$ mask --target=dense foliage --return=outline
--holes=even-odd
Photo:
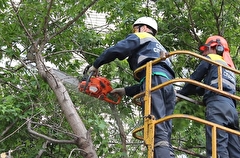
[[[169,52],[176,50],[188,50],[198,53],[198,47],[205,41],[208,36],[217,34],[223,36],[228,40],[232,56],[238,70],[240,67],[238,54],[240,49],[240,19],[239,14],[240,10],[239,1],[223,0],[163,0],[159,1],[121,0],[110,1],[102,0],[91,0],[78,1],[74,0],[44,1],[28,0],[24,1],[16,0],[0,0],[0,19],[0,88],[1,92],[0,99],[0,153],[8,152],[15,157],[84,157],[80,148],[72,141],[79,137],[79,133],[75,132],[73,123],[69,121],[69,116],[65,112],[73,107],[64,105],[56,90],[45,73],[51,68],[58,69],[75,77],[81,78],[83,70],[87,63],[91,64],[94,60],[104,49],[125,38],[132,30],[132,24],[139,16],[151,16],[158,20],[159,29],[157,37]],[[67,91],[76,110],[79,117],[83,123],[82,127],[86,128],[93,142],[98,157],[110,158],[115,157],[146,157],[146,149],[143,142],[132,137],[132,130],[142,125],[142,116],[140,107],[133,104],[131,98],[124,97],[120,105],[114,106],[76,91],[66,85]],[[191,121],[178,119],[174,120],[173,137],[172,141],[177,155],[186,154],[190,157],[201,157],[204,153],[205,144],[204,125]],[[102,67],[101,74],[113,81],[113,87],[120,87],[134,84],[135,82],[125,60],[121,61],[117,60]],[[177,77],[188,77],[198,62],[198,59],[188,56],[181,55],[171,58]],[[204,119],[204,107],[185,101],[181,101],[176,106],[175,113],[182,113],[196,116]],[[93,10],[106,16],[106,24],[97,27],[92,23],[87,23]],[[54,139],[59,141],[50,141]],[[176,85],[176,89],[180,87]]]

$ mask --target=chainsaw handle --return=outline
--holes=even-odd
[[[93,71],[91,72],[90,73],[87,78],[85,87],[84,88],[84,92],[88,86],[88,84],[90,80],[94,73]]]
[[[102,99],[109,103],[114,104],[119,104],[122,98],[122,96],[121,96],[117,93],[111,94],[113,93],[109,93],[109,95],[111,95],[113,97],[117,96],[116,97],[117,101],[114,100],[109,98],[109,97],[106,96],[106,97]]]

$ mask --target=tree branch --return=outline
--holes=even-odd
[[[120,133],[120,137],[122,144],[122,152],[127,153],[126,140],[126,133],[125,135],[123,124],[118,114],[116,107],[117,106],[113,104],[109,104],[112,111],[112,114],[115,119],[117,125]]]
[[[10,134],[4,138],[0,140],[0,143],[7,139],[8,138],[13,135],[21,129],[27,122],[24,123],[20,126],[14,131]]]
[[[20,88],[19,88],[10,82],[5,81],[1,79],[0,78],[0,83],[6,84],[9,85],[9,86],[14,88],[20,91],[24,92],[24,90],[23,90]]]
[[[216,22],[216,26],[218,31],[218,35],[223,35],[223,33],[220,29],[220,23],[222,22],[219,21],[220,17],[223,12],[223,7],[224,3],[223,0],[222,1],[221,5],[220,10],[218,15],[215,11],[217,10],[216,9],[212,9],[214,17]],[[215,6],[214,5],[213,3],[216,1],[213,2],[213,0],[210,0],[210,1],[211,6]]]
[[[40,85],[37,78],[35,74],[30,70],[22,59],[17,57],[18,56],[15,56],[21,63],[28,71],[31,75],[32,73],[32,75],[34,78],[37,84],[37,87],[40,87]]]
[[[77,135],[75,135],[75,134],[64,131],[50,125],[42,123],[34,122],[31,121],[31,124],[42,126],[44,126],[52,129],[53,130],[58,131],[65,134],[66,135],[70,136],[71,137],[76,137],[77,139]]]
[[[31,123],[30,119],[27,119],[27,129],[29,133],[34,135],[38,137],[40,137],[44,139],[49,141],[50,142],[60,144],[76,144],[76,141],[74,140],[60,140],[54,139],[45,135],[39,133],[31,129]]]
[[[95,4],[98,0],[95,0],[91,2],[85,9],[78,13],[78,15],[74,18],[72,18],[74,19],[70,21],[63,27],[58,31],[51,36],[50,37],[49,39],[51,39],[57,35],[60,34],[68,28],[76,21],[86,12],[89,8]]]
[[[173,146],[173,149],[176,150],[180,151],[193,156],[201,158],[207,158],[207,157],[193,152],[188,150],[176,147]]]
[[[43,143],[42,147],[39,151],[36,157],[37,158],[41,158],[42,155],[45,151],[49,142],[48,139],[47,141]]]
[[[21,18],[18,13],[18,9],[14,6],[14,2],[12,0],[10,1],[12,6],[12,7],[16,14],[18,20],[20,24],[29,38],[32,43],[34,43],[34,40],[31,34],[25,26]]]
[[[192,17],[191,10],[191,8],[186,0],[184,0],[185,3],[188,9],[188,18],[190,22],[191,29],[190,29],[193,34],[190,33],[191,37],[192,35],[195,40],[196,38],[196,40],[200,45],[201,43],[201,41],[195,31],[195,25],[194,21]]]
[[[19,119],[15,119],[11,124],[7,126],[3,132],[1,133],[0,138],[2,138],[14,125],[18,120]]]
[[[73,151],[72,149],[68,157],[69,158],[71,158],[73,152],[75,151],[79,151],[84,152],[83,150],[78,148],[74,148]]]
[[[47,31],[49,19],[50,14],[53,3],[54,0],[51,0],[48,7],[46,17],[45,15],[44,21],[43,32],[44,38],[47,42],[48,38],[47,40],[48,35],[47,37]]]

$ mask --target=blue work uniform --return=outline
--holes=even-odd
[[[182,89],[177,92],[185,96],[198,94],[203,95],[203,102],[206,106],[206,120],[219,124],[232,129],[239,130],[239,126],[238,115],[236,108],[236,101],[229,97],[223,96],[209,90],[197,87],[194,85],[186,83]],[[238,136],[233,134],[228,133],[221,130],[217,130],[217,154],[222,158],[240,158],[240,140]],[[218,68],[217,66],[206,61],[202,60],[194,72],[190,75],[190,79],[198,81],[203,81],[204,83],[213,87],[218,88]],[[222,68],[222,82],[223,90],[231,94],[235,94],[236,90],[236,81],[235,74],[231,71]],[[211,127],[206,126],[206,145],[207,155],[209,158],[212,154],[212,134]],[[227,66],[227,63],[223,60],[222,56],[215,54],[208,54],[206,57],[211,59],[222,64],[223,65]]]
[[[149,61],[154,60],[160,57],[161,52],[166,52],[165,48],[161,44],[154,36],[149,33],[144,32],[129,34],[125,39],[118,42],[113,46],[105,50],[96,60],[93,64],[94,68],[98,68],[102,65],[110,62],[116,59],[122,60],[126,58],[129,64],[131,70],[134,71],[141,66],[145,64]],[[161,118],[168,115],[172,114],[174,109],[175,103],[175,95],[174,90],[172,84],[165,87],[152,93],[151,98],[151,109],[152,107],[151,113],[157,119]],[[172,124],[171,120],[164,123],[156,125],[155,132],[155,141],[154,158],[167,158],[174,157],[173,150],[171,146],[170,141],[172,129]],[[170,59],[166,59],[158,64],[152,66],[152,86],[155,86],[174,78],[175,74],[171,67]],[[145,75],[145,71],[141,71],[143,72],[138,73],[138,78],[133,78],[140,83],[132,86],[125,87],[126,95],[131,97],[145,90],[145,81],[144,83]]]

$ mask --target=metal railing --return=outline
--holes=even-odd
[[[159,58],[155,60],[151,61],[139,68],[134,72],[135,77],[138,78],[136,75],[144,69],[146,70],[146,75],[145,82],[146,84],[145,91],[138,94],[133,97],[133,102],[138,105],[141,105],[139,98],[144,97],[144,121],[143,126],[138,128],[133,131],[133,137],[134,137],[140,140],[143,140],[148,149],[148,158],[153,158],[154,150],[154,142],[155,124],[161,123],[170,119],[179,118],[183,118],[193,120],[201,123],[207,125],[212,126],[212,158],[217,158],[216,133],[217,129],[221,129],[231,133],[236,134],[240,136],[240,132],[205,120],[193,116],[181,114],[175,114],[164,117],[160,119],[156,120],[152,114],[151,116],[151,92],[152,92],[170,84],[178,82],[187,82],[200,87],[210,90],[214,92],[231,98],[236,100],[240,100],[240,97],[223,91],[222,82],[222,68],[224,68],[235,73],[239,75],[240,71],[231,68],[227,66],[222,65],[214,61],[196,53],[188,51],[182,50],[174,51]],[[169,57],[174,55],[178,55],[180,54],[184,54],[193,56],[209,62],[218,66],[218,88],[215,88],[197,81],[185,78],[176,78],[163,83],[154,87],[151,87],[152,66]],[[143,131],[143,136],[138,134],[138,133]]]

